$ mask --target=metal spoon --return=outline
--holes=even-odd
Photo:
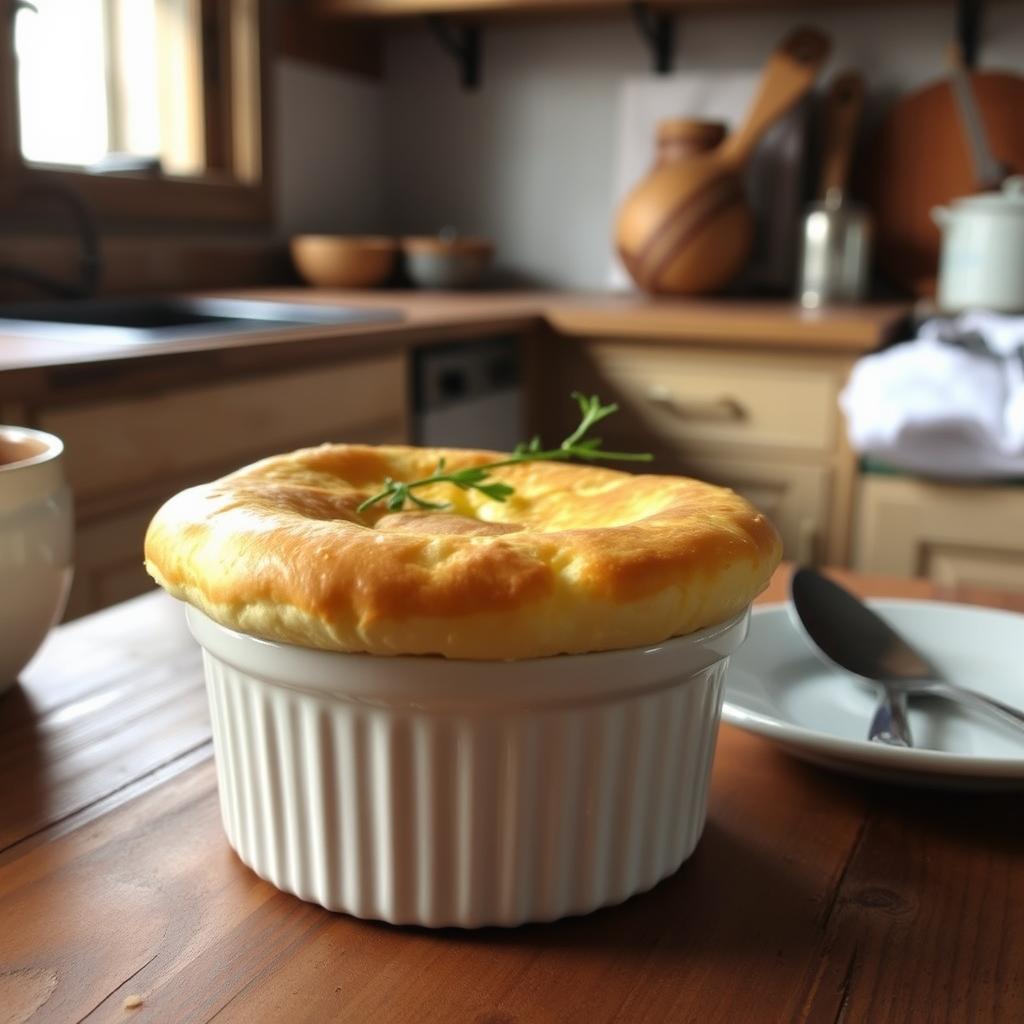
[[[965,705],[990,711],[1019,726],[1024,726],[1024,712],[973,690],[947,682],[932,664],[855,596],[833,581],[810,567],[796,569],[790,584],[793,609],[808,636],[831,663],[882,686],[884,694],[872,725],[870,738],[883,742],[894,742],[883,735],[887,731],[896,738],[898,745],[910,745],[909,729],[906,724],[906,698],[912,695],[940,696]]]

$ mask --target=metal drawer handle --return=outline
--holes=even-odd
[[[664,387],[654,386],[647,391],[647,398],[651,403],[665,409],[682,418],[712,421],[736,421],[745,419],[747,414],[744,408],[738,400],[727,395],[712,399],[694,399],[680,398]]]

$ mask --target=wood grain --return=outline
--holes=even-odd
[[[0,852],[84,809],[192,750],[210,743],[210,730],[199,655],[186,630],[179,604],[162,594],[153,594],[61,628],[49,641],[12,691],[0,699],[0,779],[4,779],[0,807]]]
[[[200,692],[200,668],[175,603],[156,593],[59,629],[21,687],[53,738],[34,754],[9,742],[25,720],[0,703],[0,787],[36,792],[40,810],[27,816],[40,830],[13,843],[0,859],[0,1021],[124,1021],[126,995],[142,997],[131,1020],[161,1022],[320,1021],[501,1024],[696,1021],[1011,1021],[1024,1015],[1024,837],[1020,797],[933,795],[851,781],[793,761],[760,739],[723,726],[715,765],[707,830],[693,858],[670,880],[619,907],[552,925],[476,932],[398,928],[338,916],[279,892],[241,865],[222,837],[210,749],[189,761],[189,732],[160,695]],[[120,763],[137,779],[126,800],[122,776],[49,771],[74,744],[103,760],[108,738],[119,731],[132,741]],[[927,582],[876,579],[838,574],[861,593],[935,596]],[[157,734],[183,753],[155,773],[149,748]],[[783,596],[789,569],[783,569],[762,600]],[[1024,596],[972,595],[1024,610]],[[61,821],[57,808],[77,806],[84,797],[94,801]],[[122,712],[120,701],[135,701],[137,714]]]
[[[823,910],[857,835],[862,809],[860,795],[852,789],[839,798],[823,778],[811,778],[800,799],[781,807],[773,798],[774,780],[759,768],[760,742],[733,731],[724,737],[712,800],[714,810],[698,854],[677,876],[650,894],[589,918],[505,932],[459,933],[390,928],[329,913],[279,893],[240,865],[222,839],[212,765],[205,763],[48,846],[45,857],[25,856],[0,867],[0,917],[33,923],[0,935],[0,962],[15,972],[44,968],[60,978],[41,1019],[76,1020],[99,1008],[101,1021],[115,1016],[126,993],[139,992],[145,1001],[140,1021],[369,1020],[413,1021],[471,1020],[489,1012],[517,1019],[561,1021],[685,1019],[704,1005],[709,992],[721,991],[719,1020],[752,1019],[766,987],[791,992],[778,1006],[792,1012],[806,956],[818,944]],[[35,1000],[38,988],[25,982],[10,994],[16,999]],[[60,905],[74,908],[54,929],[48,919]],[[731,980],[740,969],[751,983],[737,988]],[[834,826],[826,834],[815,826],[827,815]],[[803,771],[785,762],[782,773]]]

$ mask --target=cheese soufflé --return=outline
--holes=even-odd
[[[507,456],[488,451],[332,444],[267,458],[217,480],[179,493],[159,510],[146,533],[146,569],[162,587],[222,625],[253,636],[312,648],[379,655],[441,655],[449,658],[507,660],[640,647],[721,623],[741,612],[766,585],[782,554],[778,533],[768,519],[734,491],[684,477],[627,473],[588,465],[548,461],[522,463],[495,469],[491,479],[515,489],[504,502],[444,481],[418,489],[415,496],[447,507],[388,510],[386,502],[358,509],[392,480],[411,481],[430,477],[443,457],[447,471],[493,463]]]

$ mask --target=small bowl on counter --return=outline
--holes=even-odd
[[[433,236],[412,236],[403,238],[401,244],[407,275],[416,286],[427,289],[444,290],[470,288],[479,284],[490,266],[494,250],[493,243],[483,238],[443,234]]]
[[[308,284],[318,287],[345,288],[367,288],[383,285],[391,278],[395,270],[399,248],[396,239],[384,236],[308,234],[293,236],[290,241],[291,257],[298,273]]]

